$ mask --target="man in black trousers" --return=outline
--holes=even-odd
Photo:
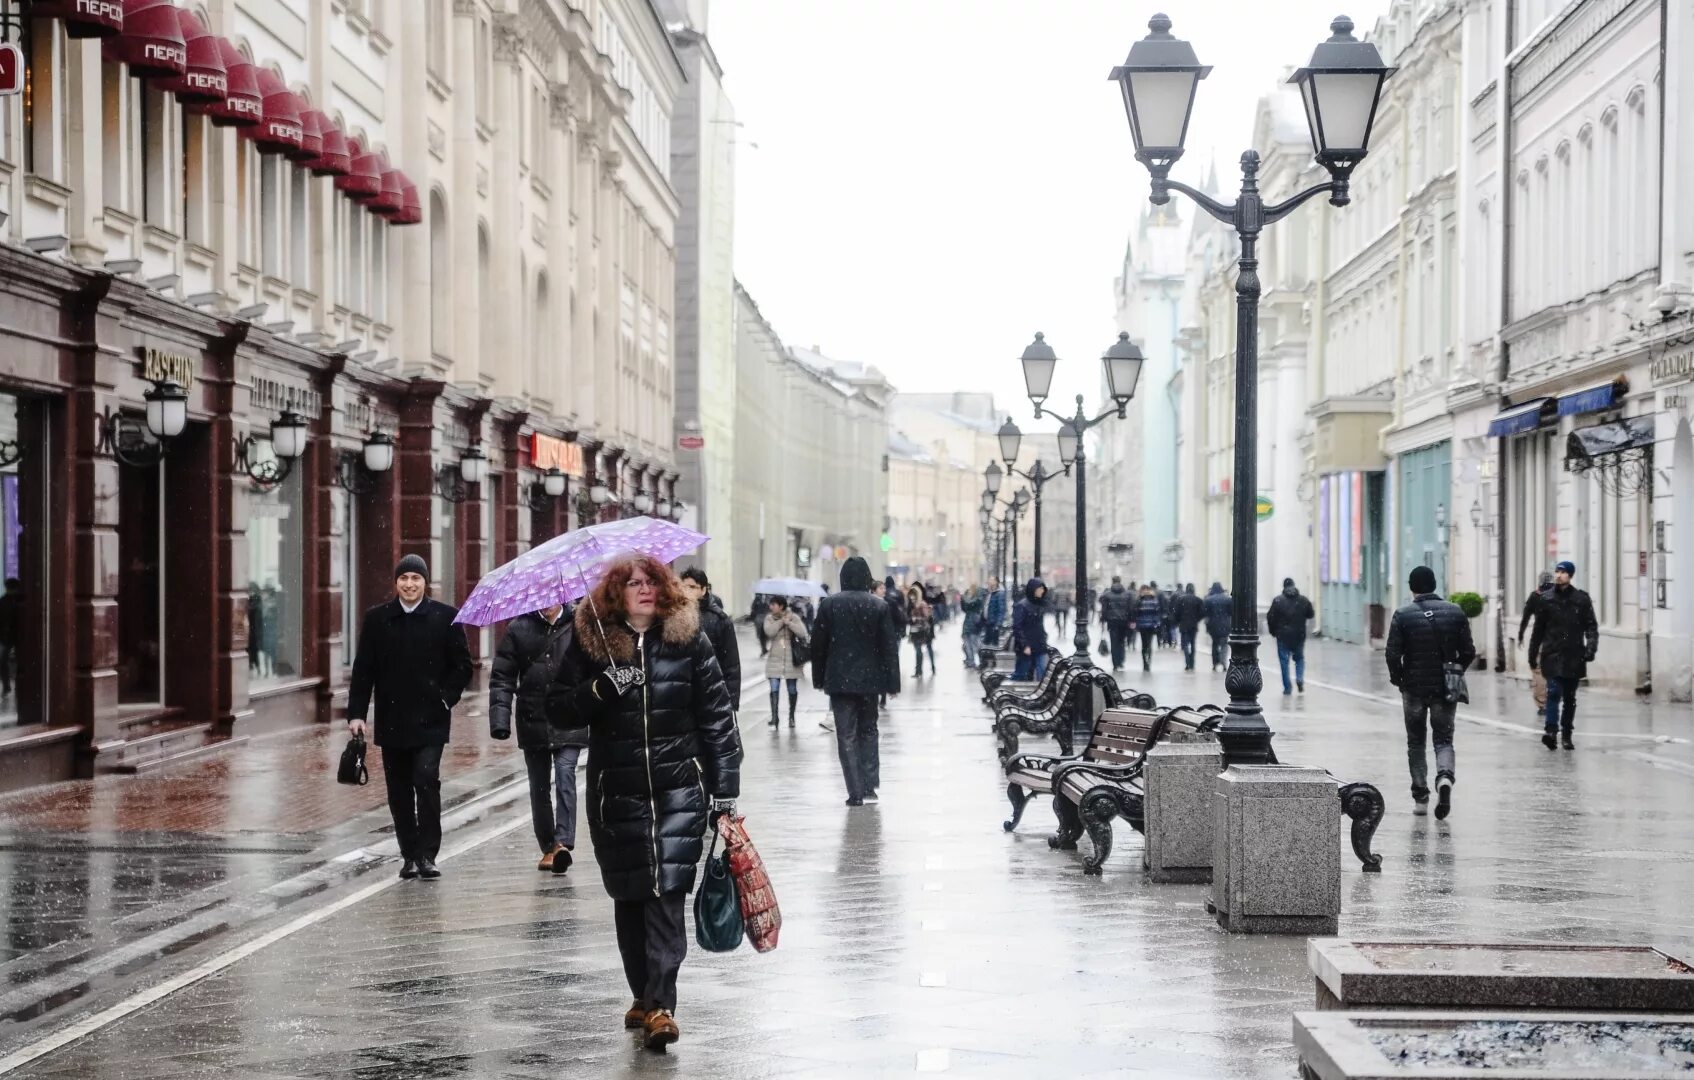
[[[856,555],[845,562],[840,573],[840,591],[824,598],[819,608],[812,636],[812,662],[814,686],[829,695],[849,807],[877,802],[880,779],[878,696],[898,692],[900,684],[900,634],[896,628],[892,605],[871,593],[873,581],[867,561]]]
[[[363,737],[372,696],[376,701],[374,743],[381,748],[387,796],[403,861],[400,877],[434,879],[441,875],[435,863],[441,840],[440,805],[440,761],[448,739],[452,709],[471,680],[472,663],[463,629],[454,623],[458,609],[427,597],[428,567],[419,555],[407,554],[395,569],[396,596],[365,613],[352,671],[346,717],[353,734]]]

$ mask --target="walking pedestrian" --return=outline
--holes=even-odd
[[[1052,604],[1056,630],[1060,635],[1065,634],[1069,615],[1073,605],[1072,590],[1062,588],[1055,591]]]
[[[1233,600],[1219,582],[1213,582],[1203,603],[1206,628],[1209,636],[1212,655],[1212,664],[1214,672],[1222,668],[1227,663],[1226,650],[1233,614]]]
[[[983,634],[985,597],[981,589],[973,582],[961,597],[958,605],[962,616],[962,644],[966,668],[973,670],[977,669]]]
[[[1537,614],[1541,611],[1554,586],[1552,573],[1544,571],[1539,576],[1537,587],[1525,601],[1517,639],[1520,645],[1528,641],[1528,631]],[[1536,704],[1538,714],[1545,711],[1547,696],[1547,684],[1545,675],[1538,669],[1532,671],[1532,697]]]
[[[1316,615],[1310,600],[1299,593],[1292,578],[1285,578],[1282,592],[1271,601],[1266,616],[1267,630],[1276,641],[1284,695],[1293,693],[1295,685],[1303,694],[1305,663],[1303,647],[1307,634],[1307,622]],[[1294,683],[1290,684],[1290,660],[1294,662]]]
[[[908,636],[913,646],[915,654],[915,664],[914,679],[922,678],[924,654],[927,647],[932,676],[936,668],[933,646],[935,632],[933,608],[926,598],[925,590],[920,582],[908,587],[906,595]]]
[[[1007,614],[1006,597],[999,578],[992,575],[989,579],[984,613],[983,640],[984,647],[998,647]]]
[[[22,583],[18,577],[5,578],[4,593],[0,597],[0,698],[10,697],[13,683],[16,652],[21,643],[23,621],[22,606],[23,602]]]
[[[1105,626],[1110,640],[1110,652],[1114,672],[1122,670],[1125,658],[1125,645],[1134,616],[1137,598],[1124,588],[1121,576],[1113,575],[1109,588],[1099,598],[1100,619]]]
[[[1144,672],[1150,672],[1153,646],[1162,633],[1161,629],[1165,616],[1162,604],[1153,583],[1149,583],[1141,587],[1135,610],[1135,627],[1139,634]]]
[[[697,604],[700,627],[712,647],[730,697],[732,710],[739,714],[742,676],[739,654],[739,645],[733,621],[726,613],[719,598],[711,592],[709,580],[703,569],[690,566],[680,576],[679,583],[684,595]]]
[[[922,588],[924,600],[930,606],[932,619],[935,625],[943,625],[947,620],[948,614],[947,591],[939,586],[932,584]],[[934,669],[933,656],[930,669]]]
[[[1196,667],[1196,640],[1199,627],[1205,616],[1204,602],[1195,594],[1193,583],[1188,583],[1184,591],[1176,596],[1172,605],[1172,617],[1179,634],[1186,671],[1194,671]]]
[[[699,628],[698,605],[689,601],[672,569],[647,555],[619,558],[574,612],[572,643],[564,654],[548,705],[554,719],[582,716],[590,723],[587,822],[604,886],[613,902],[616,937],[633,1003],[623,1016],[626,1029],[642,1029],[646,1047],[661,1050],[681,1036],[675,1020],[678,974],[686,953],[685,896],[692,890],[711,814],[734,813],[742,751],[729,694],[711,644]]]
[[[768,597],[764,594],[755,594],[748,619],[752,623],[759,646],[761,658],[767,655],[769,648],[769,644],[766,632],[764,628],[764,620],[768,610]]]
[[[884,581],[884,596],[893,613],[897,629],[903,638],[907,630],[909,616],[905,596],[891,574]]]
[[[428,566],[422,557],[409,553],[398,562],[394,573],[396,596],[365,613],[352,667],[346,713],[352,734],[364,737],[373,696],[375,705],[373,741],[380,748],[388,802],[403,863],[400,878],[436,879],[442,874],[435,863],[441,843],[440,762],[450,732],[451,712],[471,680],[473,667],[463,628],[453,623],[458,609],[427,597]]]
[[[1451,663],[1466,671],[1477,657],[1468,619],[1459,607],[1436,594],[1436,575],[1430,567],[1420,565],[1412,570],[1409,580],[1413,601],[1397,610],[1391,620],[1385,654],[1390,682],[1401,690],[1414,814],[1421,816],[1428,812],[1426,740],[1433,741],[1436,761],[1437,803],[1434,816],[1441,821],[1450,814],[1453,785],[1456,781],[1454,739],[1456,702],[1448,699],[1446,665]]]
[[[853,555],[842,566],[839,591],[824,600],[820,607],[813,648],[812,676],[815,688],[827,694],[835,721],[835,733],[849,808],[878,800],[880,769],[877,697],[898,692],[900,680],[899,636],[890,606],[870,593],[874,581],[865,558]]]
[[[1025,586],[1024,597],[1015,605],[1013,619],[1013,645],[1015,657],[1012,681],[1041,680],[1048,663],[1048,641],[1045,623],[1046,607],[1046,588],[1040,577],[1032,577]]]
[[[1553,588],[1544,599],[1536,616],[1529,647],[1528,660],[1530,667],[1543,673],[1548,683],[1542,742],[1549,750],[1556,749],[1555,733],[1562,733],[1562,745],[1567,750],[1574,750],[1573,735],[1578,685],[1596,656],[1599,638],[1597,622],[1589,594],[1571,585],[1575,570],[1574,562],[1560,561],[1555,567]]]
[[[542,856],[537,869],[562,874],[571,866],[576,839],[577,799],[577,769],[580,753],[588,744],[588,726],[579,716],[566,718],[564,727],[554,727],[548,709],[548,696],[571,635],[570,611],[561,604],[517,617],[508,624],[492,664],[489,683],[489,725],[492,738],[504,741],[512,736],[515,710],[517,741],[526,765],[533,828]]]
[[[803,676],[803,667],[792,660],[795,642],[809,642],[812,635],[799,615],[790,609],[787,597],[771,596],[764,625],[770,645],[765,661],[765,674],[768,679],[771,715],[769,726],[775,728],[780,726],[779,704],[782,685],[786,681],[789,727],[794,729],[798,692],[798,680]]]

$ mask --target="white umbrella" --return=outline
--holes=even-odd
[[[820,584],[793,577],[767,578],[758,580],[754,586],[754,595],[781,596],[793,597],[798,596],[821,597],[827,594]]]

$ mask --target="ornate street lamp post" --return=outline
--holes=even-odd
[[[1290,79],[1301,91],[1316,160],[1328,171],[1331,180],[1268,206],[1258,191],[1259,155],[1251,149],[1241,156],[1242,188],[1236,200],[1228,205],[1169,177],[1170,168],[1181,156],[1198,84],[1212,69],[1199,64],[1191,44],[1173,37],[1168,16],[1158,13],[1149,22],[1150,35],[1133,45],[1126,60],[1108,76],[1120,86],[1138,159],[1152,177],[1150,202],[1167,204],[1172,190],[1183,192],[1214,218],[1235,229],[1239,238],[1233,492],[1232,581],[1234,607],[1226,688],[1231,698],[1218,734],[1226,764],[1264,764],[1270,759],[1272,734],[1258,700],[1263,681],[1259,665],[1256,599],[1257,307],[1261,292],[1256,248],[1260,232],[1318,194],[1328,194],[1332,206],[1348,205],[1350,174],[1366,154],[1383,84],[1395,69],[1385,66],[1375,45],[1356,40],[1350,19],[1339,16],[1331,24],[1332,37],[1316,46],[1310,65],[1295,72]]]
[[[1062,475],[1069,476],[1071,471],[1068,466],[1059,472],[1049,472],[1042,461],[1037,460],[1028,472],[1015,468],[1015,462],[1021,447],[1022,432],[1009,416],[999,430],[997,436],[1001,456],[1005,461],[1007,474],[1024,478],[1030,482],[1034,498],[1034,545],[1033,576],[1042,577],[1043,558],[1042,553],[1043,528],[1042,507],[1042,490],[1046,483]],[[995,469],[995,464],[991,463],[990,468]]]

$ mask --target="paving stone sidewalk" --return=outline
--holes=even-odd
[[[984,711],[960,667],[944,661],[940,675],[901,694],[884,724],[882,805],[844,809],[832,737],[818,728],[823,700],[807,690],[797,730],[770,731],[749,713],[743,806],[784,908],[783,944],[772,954],[691,955],[681,981],[683,1041],[663,1058],[640,1050],[620,1028],[626,998],[606,900],[589,853],[565,879],[536,874],[526,825],[449,861],[442,882],[404,882],[19,1070],[18,1076],[135,1080],[168,1077],[552,1077],[556,1076],[875,1077],[930,1072],[975,1076],[1295,1077],[1289,1016],[1313,1000],[1302,939],[1227,936],[1203,912],[1206,887],[1150,885],[1139,874],[1140,840],[1123,827],[1103,878],[1084,878],[1078,854],[1049,851],[1046,802],[1033,805],[1016,835],[999,830],[1007,810]],[[1650,757],[1679,762],[1675,714],[1637,715],[1634,703],[1584,698],[1596,733],[1574,753],[1547,753],[1509,705],[1460,726],[1457,813],[1446,823],[1410,816],[1399,709],[1374,682],[1372,655],[1318,643],[1305,695],[1265,698],[1281,757],[1380,784],[1390,803],[1376,846],[1386,858],[1382,875],[1362,875],[1343,842],[1342,934],[1375,938],[1656,942],[1694,948],[1694,786]],[[1126,672],[1122,680],[1169,702],[1222,700],[1222,675],[1182,672],[1179,653],[1157,653],[1154,673]],[[936,653],[957,657],[956,631],[947,630]]]

